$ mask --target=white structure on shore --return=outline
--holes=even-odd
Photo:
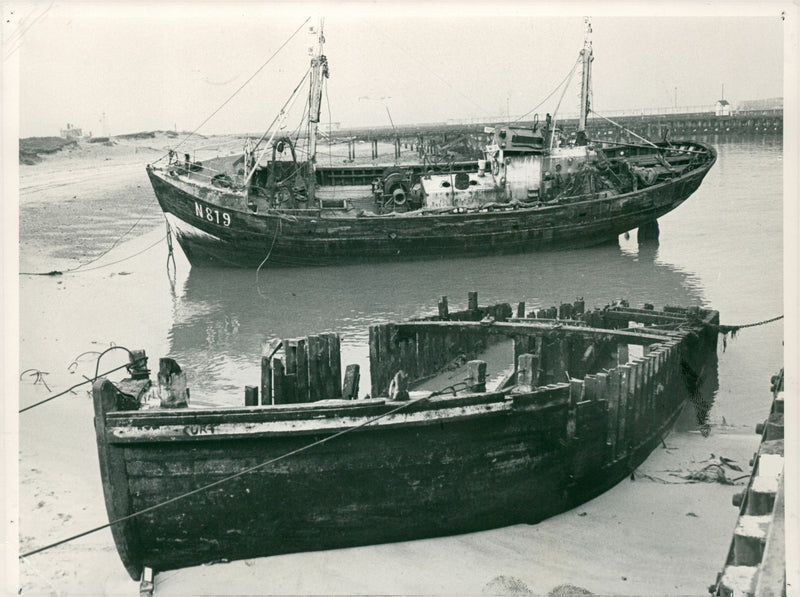
[[[74,127],[71,123],[67,123],[66,129],[61,129],[60,134],[62,138],[69,139],[78,139],[83,136],[82,129]]]

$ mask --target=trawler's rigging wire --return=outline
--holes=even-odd
[[[173,152],[190,138],[212,118],[258,75],[296,35],[305,25],[309,21],[311,17],[307,17],[303,22],[255,72],[240,86],[214,111],[172,149]],[[162,156],[158,159],[162,159],[166,156]]]
[[[546,102],[569,80],[570,80],[577,66],[581,61],[580,56],[575,62],[572,68],[562,80],[552,90],[543,100],[524,114],[513,121],[512,124],[521,121],[543,105]]]

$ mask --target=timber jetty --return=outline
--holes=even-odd
[[[641,142],[635,135],[651,139],[704,137],[708,135],[751,135],[778,136],[783,134],[783,109],[744,110],[724,115],[717,115],[712,106],[685,112],[624,113],[620,115],[609,115],[616,125],[598,116],[590,117],[586,123],[586,135],[592,139],[611,142]],[[420,147],[430,152],[432,143],[445,144],[457,142],[459,136],[464,141],[474,140],[477,147],[485,136],[484,128],[508,122],[507,117],[461,120],[424,124],[347,128],[331,131],[331,140],[342,141],[349,139],[358,140],[393,142],[399,147]],[[574,130],[579,122],[577,117],[558,119],[558,126],[566,130]],[[529,127],[534,126],[534,120],[514,120],[514,126]]]
[[[756,425],[756,432],[762,436],[760,446],[750,463],[753,469],[747,488],[733,497],[733,505],[739,508],[739,514],[724,569],[718,574],[716,583],[709,588],[712,594],[719,597],[747,596],[770,597],[779,597],[786,594],[785,498],[784,467],[784,374],[783,370],[772,379],[773,403],[766,422]]]

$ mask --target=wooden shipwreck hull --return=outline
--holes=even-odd
[[[250,407],[145,409],[141,403],[150,383],[146,371],[116,385],[103,378],[94,383],[95,424],[105,499],[116,545],[129,575],[138,580],[144,567],[160,571],[209,562],[442,536],[541,520],[579,504],[616,484],[644,460],[674,421],[708,355],[715,354],[717,312],[695,309],[631,309],[621,305],[584,313],[582,301],[536,317],[512,317],[509,304],[480,309],[471,298],[468,311],[451,313],[440,305],[440,316],[370,328],[371,398],[352,399],[358,371],[348,366],[342,387],[338,336],[331,334],[284,341],[280,358],[262,357],[261,404],[257,404],[255,386],[245,390]],[[513,348],[514,361],[498,380],[487,379],[481,354],[501,343]],[[460,366],[468,368],[468,381],[441,395],[413,389],[415,381],[437,385],[437,373]],[[165,391],[175,364],[162,358],[159,391]],[[407,375],[412,388],[406,396],[401,371]]]
[[[698,142],[681,142],[682,146],[708,157],[697,166],[652,186],[618,194],[595,194],[552,203],[529,206],[496,204],[482,209],[365,214],[363,209],[277,209],[256,213],[243,208],[241,197],[223,190],[201,187],[148,166],[148,172],[156,197],[191,265],[255,268],[261,264],[265,267],[328,265],[352,262],[402,260],[485,255],[592,246],[614,240],[622,233],[652,223],[684,202],[699,186],[716,159],[714,148]],[[318,174],[321,180],[337,177],[320,168]]]

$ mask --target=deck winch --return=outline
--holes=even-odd
[[[385,211],[390,211],[399,209],[415,209],[421,206],[418,195],[412,194],[412,175],[410,171],[395,166],[386,169],[382,174],[381,178],[373,183],[373,191],[376,203]]]

